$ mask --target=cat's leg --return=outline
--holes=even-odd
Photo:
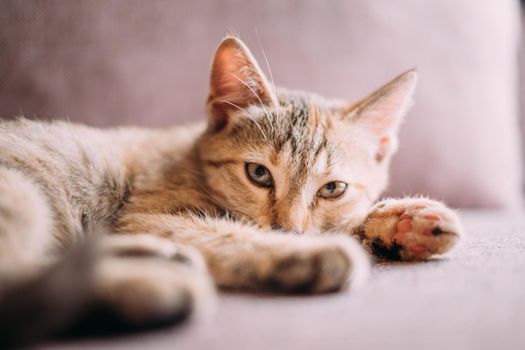
[[[201,257],[194,250],[154,236],[141,234],[132,236],[114,235],[104,236],[82,242],[75,246],[60,260],[31,279],[11,285],[0,298],[0,348],[26,345],[58,332],[118,332],[153,327],[183,320],[199,311],[206,311],[208,306],[213,306],[214,292],[212,280],[208,275]]]
[[[392,260],[424,260],[436,255],[442,254],[450,250],[458,240],[462,233],[460,222],[456,213],[441,202],[423,198],[406,198],[402,199],[387,199],[379,202],[372,207],[366,219],[357,232],[363,239],[363,243],[370,249],[373,254],[381,258]]]
[[[40,337],[54,327],[63,314],[52,307],[46,308],[50,301],[54,301],[47,292],[54,288],[41,288],[44,283],[39,282],[58,258],[55,239],[53,235],[54,222],[51,208],[45,195],[37,183],[32,180],[20,171],[0,166],[0,348],[9,348],[18,346]],[[58,298],[62,304],[68,304],[69,297],[65,299]],[[48,310],[49,315],[42,315],[44,310]]]
[[[172,321],[181,320],[197,309],[203,309],[212,302],[214,293],[212,280],[208,275],[202,259],[193,249],[157,237],[140,235],[131,236],[111,235],[98,237],[70,247],[59,244],[61,234],[57,233],[53,211],[48,199],[39,185],[20,171],[0,167],[0,347],[16,346],[31,342],[63,329],[85,315],[95,321],[92,325],[111,328],[115,324],[106,324],[105,319],[119,322],[120,326],[137,328]]]
[[[0,167],[0,294],[12,284],[28,279],[37,274],[50,264],[54,258],[50,253],[56,243],[52,234],[53,227],[52,212],[45,196],[39,186],[21,172],[16,170]]]
[[[189,244],[198,249],[204,256],[210,271],[218,286],[229,289],[267,290],[281,292],[302,292],[321,293],[339,290],[349,283],[358,284],[366,277],[369,267],[368,258],[365,251],[352,238],[345,236],[313,236],[279,233],[272,232],[224,219],[214,219],[158,214],[131,214],[122,217],[118,224],[117,230],[124,233],[147,232],[178,242]]]

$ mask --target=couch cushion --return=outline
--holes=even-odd
[[[205,322],[196,322],[181,328],[166,328],[152,333],[135,333],[129,336],[83,341],[52,342],[40,350],[149,349],[169,349],[186,350],[201,349],[256,350],[278,349],[295,350],[351,350],[355,349],[382,350],[422,349],[426,350],[459,349],[466,350],[523,349],[525,344],[525,243],[525,217],[490,211],[468,211],[460,215],[467,231],[477,233],[460,242],[459,247],[449,255],[448,259],[439,259],[419,264],[382,264],[375,267],[369,281],[360,289],[319,296],[280,296],[235,294],[221,294],[215,315]]]
[[[0,2],[0,115],[8,116],[22,113],[29,117],[57,117],[97,125],[135,124],[157,126],[203,118],[211,54],[225,32],[239,33],[254,50],[264,66],[256,33],[260,36],[278,84],[351,100],[357,99],[403,70],[417,66],[421,77],[415,106],[402,129],[400,151],[394,161],[391,195],[424,193],[458,206],[516,207],[522,203],[516,80],[519,21],[518,1],[455,1],[423,2],[415,0],[390,1],[386,0],[286,1],[246,2],[238,0],[169,2],[155,0],[108,1]]]

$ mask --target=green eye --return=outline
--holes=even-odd
[[[340,181],[334,181],[326,184],[318,191],[317,195],[320,197],[330,199],[334,199],[340,197],[346,190],[348,186],[347,183]]]
[[[269,188],[273,186],[273,180],[270,171],[264,166],[260,164],[254,163],[246,163],[245,167],[248,178],[257,185],[261,187],[267,187]]]

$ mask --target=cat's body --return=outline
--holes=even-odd
[[[61,259],[73,244],[92,236],[97,237],[87,283],[90,297],[128,323],[141,325],[160,319],[178,317],[213,294],[211,279],[222,288],[280,291],[329,292],[363,280],[368,268],[366,253],[351,236],[356,236],[370,251],[390,258],[420,260],[447,251],[455,242],[460,230],[456,216],[442,204],[425,199],[387,200],[373,205],[387,184],[389,160],[396,148],[396,130],[407,109],[415,83],[415,72],[407,72],[359,103],[352,105],[326,100],[316,96],[271,89],[246,47],[236,38],[227,38],[221,43],[214,60],[208,107],[210,118],[208,123],[160,130],[129,128],[102,130],[61,122],[45,123],[22,119],[0,124],[0,300],[4,291],[32,280]]]
[[[19,171],[36,183],[45,185],[42,190],[54,213],[61,216],[54,219],[56,226],[54,236],[59,250],[82,238],[86,232],[95,232],[101,228],[106,229],[113,225],[119,213],[128,199],[132,186],[134,191],[146,191],[146,186],[155,186],[164,180],[166,168],[172,166],[180,169],[171,180],[173,184],[166,183],[158,201],[150,204],[150,210],[155,210],[157,204],[164,205],[166,209],[193,203],[198,207],[208,208],[200,198],[195,196],[185,196],[190,200],[186,203],[178,195],[173,196],[171,192],[175,187],[186,188],[189,192],[193,191],[198,180],[185,172],[196,171],[185,164],[190,160],[194,141],[204,129],[206,125],[154,130],[131,128],[124,128],[103,130],[62,122],[40,122],[23,119],[3,122],[0,126],[0,147],[2,154],[1,167]],[[181,186],[169,186],[177,183]]]

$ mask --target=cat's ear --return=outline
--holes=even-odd
[[[251,105],[260,105],[271,106],[277,104],[277,100],[265,76],[247,46],[239,38],[228,36],[219,44],[214,57],[212,65],[209,96],[208,101],[208,111],[210,118],[210,127],[216,130],[222,129],[231,122],[232,114],[239,115],[247,114],[242,111]]]
[[[387,153],[395,151],[397,147],[397,134],[399,127],[405,115],[412,105],[412,100],[417,81],[417,74],[415,68],[398,76],[350,108],[348,115],[360,126],[368,130],[378,142],[378,152],[375,159],[381,160]]]

